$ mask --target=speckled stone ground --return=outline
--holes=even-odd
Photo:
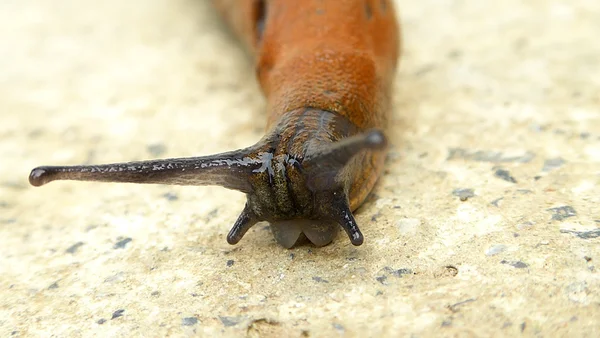
[[[600,2],[595,0],[397,1],[404,28],[405,48],[397,83],[388,170],[368,202],[356,214],[367,241],[356,249],[343,236],[326,248],[304,246],[289,250],[277,246],[265,226],[256,226],[237,247],[228,245],[224,238],[245,202],[242,194],[218,188],[177,187],[59,182],[38,189],[27,185],[28,171],[36,165],[94,163],[215,153],[252,144],[262,135],[264,105],[246,57],[204,0],[174,0],[84,1],[76,0],[0,1],[0,336],[177,336],[193,334],[211,336],[482,336],[600,336],[600,42]]]

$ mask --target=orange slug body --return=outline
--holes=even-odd
[[[391,107],[391,92],[400,48],[399,27],[391,0],[213,0],[213,4],[254,57],[258,81],[267,100],[267,132],[257,144],[239,150],[207,156],[85,166],[44,166],[33,169],[29,177],[31,185],[40,186],[54,180],[72,180],[189,185],[218,185],[243,192],[247,197],[246,205],[227,237],[229,244],[236,244],[253,225],[261,221],[269,222],[276,241],[288,249],[304,238],[318,246],[328,245],[342,226],[353,245],[362,245],[363,237],[352,214],[363,202],[382,173],[386,140],[384,135]]]

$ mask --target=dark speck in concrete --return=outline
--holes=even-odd
[[[447,55],[448,58],[452,60],[455,60],[461,57],[462,56],[462,52],[459,50],[454,49],[456,50],[451,50]]]
[[[465,201],[475,196],[474,191],[473,189],[464,188],[461,188],[453,190],[452,194],[459,197],[461,201]]]
[[[57,281],[53,283],[48,287],[49,291],[51,289],[55,289],[59,288],[58,281]]]
[[[567,218],[572,217],[577,215],[577,213],[573,207],[566,205],[568,206],[564,206],[553,208],[547,209],[547,210],[552,212],[552,220],[561,221]]]
[[[98,228],[99,225],[95,224],[90,224],[92,225],[88,225],[85,230],[87,232],[88,232],[97,228]]]
[[[493,175],[508,182],[515,183],[517,183],[516,179],[512,176],[508,170],[502,169],[497,169]]]
[[[206,218],[207,222],[209,221],[216,216],[217,216],[219,209],[217,208],[215,209],[214,209],[207,214]]]
[[[151,293],[151,297],[152,296],[156,297],[160,295],[160,291],[154,291]]]
[[[127,237],[127,238],[121,239],[112,247],[115,249],[124,249],[128,243],[132,241],[132,238]]]
[[[592,258],[588,256],[584,256],[585,261],[588,262],[592,261]]]
[[[84,243],[80,241],[74,244],[73,245],[66,249],[66,253],[74,254],[80,247],[84,245]]]
[[[528,266],[529,265],[525,263],[520,261],[509,261],[503,260],[499,263],[509,265],[519,269],[527,268]]]
[[[122,317],[125,310],[124,309],[120,309],[116,311],[112,314],[111,320],[114,319],[121,317]]]
[[[222,323],[225,327],[229,327],[237,325],[240,322],[241,318],[239,317],[220,316],[219,316],[219,318]]]
[[[526,322],[522,322],[520,325],[520,328],[521,332],[524,332],[526,328]]]
[[[458,268],[452,265],[448,265],[444,267],[443,274],[445,276],[453,277],[457,276],[459,271]]]
[[[540,175],[534,177],[535,182],[536,181],[540,180],[542,177],[543,176],[538,176]]]
[[[498,198],[492,201],[491,204],[496,207],[499,207],[499,202],[503,200],[503,197],[499,197],[501,198]]]
[[[104,324],[106,321],[106,319],[102,318],[100,319],[96,322],[96,323],[100,325]]]
[[[174,193],[169,192],[161,195],[169,201],[174,201],[178,200],[178,196]]]
[[[578,231],[563,229],[560,230],[561,233],[569,233],[574,235],[582,239],[591,239],[600,237],[600,229],[598,229],[587,231]]]
[[[518,37],[513,43],[513,48],[517,51],[521,51],[528,47],[529,45],[529,41],[527,38],[523,37]]]
[[[469,151],[468,149],[460,148],[450,148],[448,152],[447,160],[461,159],[474,161],[481,162],[504,163],[508,163],[512,162],[517,163],[527,163],[534,159],[536,155],[530,152],[526,152],[522,155],[510,156],[505,156],[502,152],[488,151]]]
[[[402,277],[404,275],[412,275],[413,273],[414,272],[410,269],[404,268],[396,270],[393,269],[389,267],[385,267],[384,270],[388,271],[390,275],[398,277]]]
[[[192,326],[198,323],[198,319],[195,317],[184,317],[186,318],[182,318],[182,325],[185,326]]]
[[[167,149],[165,145],[161,143],[155,143],[157,144],[152,144],[147,146],[147,151],[153,156],[161,156],[165,153]]]
[[[401,278],[405,275],[412,275],[413,273],[412,269],[404,268],[398,269],[394,269],[388,266],[387,266],[380,270],[381,274],[380,276],[376,277],[376,280],[382,284],[387,284],[385,283],[390,275],[396,277]]]
[[[317,276],[315,276],[311,278],[313,279],[313,280],[319,283],[329,283],[329,281]]]
[[[428,73],[429,73],[435,69],[437,67],[433,64],[427,64],[417,69],[414,75],[418,77],[426,75]]]
[[[448,309],[452,311],[453,312],[458,312],[459,308],[466,304],[470,303],[475,301],[477,299],[471,298],[448,306]]]
[[[381,212],[379,210],[378,212],[373,215],[372,214],[371,220],[372,222],[376,222],[379,217],[381,216]]]
[[[342,325],[337,323],[333,323],[332,325],[334,328],[335,329],[341,333],[342,333],[346,330],[345,329]]]
[[[120,272],[119,272],[106,278],[105,278],[104,282],[106,283],[110,283],[121,282],[125,280],[125,275],[122,271]]]
[[[234,260],[228,260],[226,264],[227,264],[228,267],[230,267],[234,265]]]
[[[581,132],[583,133],[579,133],[581,134],[579,135],[581,139],[585,140],[589,138],[590,137],[590,133],[588,132]]]
[[[558,168],[567,162],[565,160],[559,157],[557,158],[549,159],[545,160],[542,170],[544,172],[548,172],[550,171]]]

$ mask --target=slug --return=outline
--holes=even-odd
[[[236,244],[253,225],[261,221],[268,222],[276,241],[285,248],[290,248],[306,238],[316,246],[324,246],[333,241],[341,226],[354,246],[362,245],[364,238],[352,214],[364,201],[383,171],[386,143],[385,131],[391,108],[391,92],[400,50],[400,28],[391,0],[213,0],[213,4],[254,58],[257,78],[267,103],[266,134],[258,143],[246,148],[209,156],[154,160],[98,165],[72,166],[41,166],[30,171],[29,182],[36,187],[55,180],[68,180],[182,185],[216,185],[242,192],[247,196],[246,204],[227,237],[228,244]]]

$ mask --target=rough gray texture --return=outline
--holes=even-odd
[[[261,138],[265,107],[244,54],[220,24],[206,2],[193,0],[137,0],[123,1],[31,0],[0,2],[0,159],[0,336],[155,336],[191,334],[233,336],[305,336],[455,335],[600,336],[600,238],[596,235],[600,226],[600,2],[591,0],[469,1],[397,1],[404,28],[405,50],[398,75],[388,170],[372,196],[356,215],[366,239],[363,247],[354,248],[343,236],[326,248],[281,249],[262,225],[255,226],[238,246],[229,246],[224,238],[244,204],[244,195],[217,188],[176,187],[58,182],[36,189],[27,184],[28,171],[36,165],[91,163],[205,154],[243,147]],[[464,202],[452,192],[464,189],[474,192]],[[515,182],[496,177],[497,169],[508,171]]]

